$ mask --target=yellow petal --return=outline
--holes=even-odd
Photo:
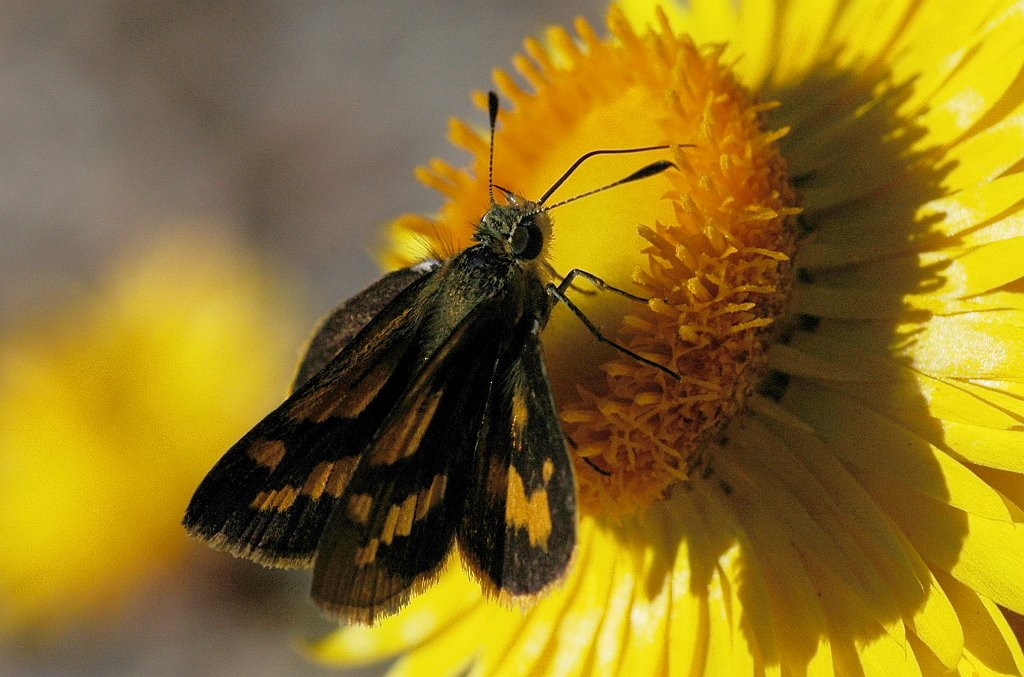
[[[1020,564],[1024,559],[1024,525],[991,520],[968,514],[938,502],[903,491],[893,491],[893,482],[877,482],[868,486],[878,502],[886,507],[934,570],[949,571],[953,577],[997,603],[1019,612],[1024,608],[1024,580],[1020,575]]]
[[[938,91],[930,97],[929,107],[915,122],[930,131],[925,141],[929,145],[950,143],[967,131],[981,119],[1002,96],[1019,75],[1024,56],[1024,15],[1018,12],[1004,14],[978,34],[978,45],[969,51],[964,61]]]
[[[1007,521],[1011,519],[1001,498],[989,486],[966,467],[935,446],[910,431],[853,400],[819,386],[808,384],[787,400],[789,407],[814,426],[844,462],[874,475],[899,479],[909,493],[918,493],[986,518]]]
[[[890,221],[895,218],[903,221],[906,217],[897,210],[844,209],[842,213],[846,218],[830,219],[828,229],[823,229],[817,237],[802,244],[796,260],[799,266],[813,270],[825,270],[897,257],[910,253],[948,246],[949,242],[939,238],[957,236],[956,245],[968,248],[986,243],[1020,237],[1024,215],[1015,208],[1024,190],[1024,174],[1013,174],[929,203],[920,207],[913,218],[922,225],[912,234],[903,224]],[[892,294],[901,291],[888,287],[883,290]],[[935,237],[922,236],[925,229]],[[1003,218],[991,220],[1001,214]]]
[[[775,517],[786,522],[800,548],[808,552],[804,559],[817,559],[869,600],[877,619],[892,618],[897,612],[892,593],[870,560],[866,558],[836,499],[794,455],[788,444],[755,419],[730,427],[730,444],[726,452],[753,477],[758,477],[761,497],[772,506]]]
[[[937,89],[948,80],[977,44],[984,25],[1002,11],[1006,11],[1013,6],[1012,0],[983,0],[979,2],[955,3],[924,2],[917,5],[912,19],[896,36],[891,52],[901,56],[891,60],[892,77],[897,82],[913,81],[913,95],[900,111],[910,115],[925,109]],[[934,39],[936,35],[942,35],[941,40]]]
[[[834,503],[835,532],[849,533],[858,541],[862,553],[885,580],[903,618],[908,625],[941,660],[943,664],[952,667],[958,659],[964,640],[957,615],[934,579],[931,572],[902,534],[892,525],[891,521],[838,460],[832,449],[819,442],[815,433],[787,417],[778,405],[762,403],[757,410],[768,418],[762,419],[774,432],[787,441],[789,448],[824,487],[824,491]],[[872,619],[879,624],[890,624],[893,616],[880,607],[877,593],[860,586],[857,590],[861,597],[871,601]],[[782,473],[794,471],[783,467]]]
[[[970,395],[979,403],[986,407],[994,407],[1008,412],[1020,412],[1022,395],[1017,389],[1021,385],[1011,382],[1001,381],[981,380],[977,383],[962,379],[954,382],[957,388]],[[1015,428],[1019,430],[1020,414],[1018,413],[1017,424],[1008,426],[1002,425],[996,427],[1005,428]],[[954,416],[950,419],[964,421],[966,417]],[[966,420],[965,422],[985,425],[979,421]],[[979,409],[975,407],[975,413]]]
[[[1000,430],[951,421],[938,421],[941,428],[939,435],[946,446],[953,453],[969,462],[1024,474],[1024,434],[1019,430]]]
[[[749,563],[760,568],[765,578],[774,626],[786,629],[774,637],[779,651],[779,660],[785,665],[807,665],[810,672],[820,661],[827,665],[831,662],[830,649],[818,632],[824,622],[823,611],[817,592],[817,588],[800,558],[801,551],[788,536],[790,526],[780,519],[777,506],[761,498],[764,491],[763,478],[753,478],[740,464],[734,463],[725,453],[716,467],[716,475],[730,486],[730,495],[734,498],[729,504],[737,522],[748,536],[759,558]],[[791,516],[799,516],[799,508],[783,513]],[[734,500],[741,495],[745,500]]]
[[[603,621],[605,607],[611,593],[610,580],[615,568],[616,547],[613,542],[602,537],[592,526],[592,520],[586,520],[581,532],[581,548],[586,548],[574,565],[578,569],[579,583],[576,589],[561,602],[563,608],[561,617],[547,639],[548,647],[545,652],[543,669],[547,674],[571,676],[582,674],[588,664],[586,659],[594,650],[593,644],[594,638]]]
[[[1024,674],[1024,654],[1003,614],[993,602],[982,597],[977,592],[945,573],[937,571],[936,575],[954,605],[959,616],[970,621],[964,624],[965,644],[964,673],[983,675],[989,674],[1008,675]]]
[[[935,296],[967,297],[981,294],[1020,279],[1024,272],[1016,263],[1024,256],[1024,238],[1015,238],[968,248],[948,248],[935,252],[926,252],[865,263],[843,273],[830,276],[829,285],[870,290],[879,288],[910,293],[928,293]]]
[[[815,572],[821,580],[820,594],[824,608],[829,612],[829,638],[834,658],[834,671],[824,671],[820,674],[906,675],[911,676],[921,675],[920,665],[910,647],[901,622],[893,621],[884,625],[874,624],[864,607],[865,599],[831,574],[827,568],[817,568]],[[870,635],[865,636],[869,628]]]
[[[629,629],[629,614],[635,593],[635,587],[638,583],[630,566],[623,563],[617,565],[610,575],[608,585],[610,592],[604,611],[604,617],[599,630],[594,639],[595,651],[590,655],[588,668],[595,674],[611,674],[618,664],[623,647],[622,639]],[[619,553],[619,558],[627,558],[629,553]]]
[[[680,657],[692,656],[693,664],[681,664],[674,651],[669,658],[673,674],[704,674],[708,675],[755,674],[755,668],[767,670],[768,674],[779,674],[778,650],[766,580],[753,555],[754,547],[736,521],[723,496],[718,491],[709,491],[702,485],[692,492],[678,492],[671,500],[679,513],[697,515],[696,519],[687,522],[695,527],[685,549],[688,559],[677,562],[674,586],[686,591],[688,615],[673,615],[669,646],[695,646],[692,652],[680,653]]]
[[[426,674],[442,676],[465,674],[476,654],[481,628],[487,628],[489,632],[500,636],[500,631],[495,622],[496,609],[482,605],[473,606],[471,611],[463,615],[443,633],[435,636],[406,654],[390,667],[387,673],[388,677],[416,677]]]
[[[352,626],[339,630],[316,642],[311,642],[305,647],[315,659],[329,663],[343,663],[355,665],[381,661],[398,653],[413,649],[435,637],[446,633],[468,616],[480,615],[481,602],[479,588],[462,573],[457,565],[448,568],[428,594],[415,597],[403,613],[386,618],[374,627]]]
[[[931,417],[1002,429],[1011,429],[1018,425],[1018,420],[991,402],[998,398],[994,392],[989,399],[975,394],[980,389],[963,382],[952,384],[914,372],[894,361],[836,339],[824,340],[814,336],[801,335],[794,338],[791,345],[774,344],[769,353],[770,366],[782,372],[828,382],[842,382],[841,391],[873,402],[875,407],[913,430],[921,418],[922,407],[926,402]]]
[[[908,325],[906,329],[915,333],[910,351],[913,367],[933,376],[952,378],[1020,378],[1024,373],[1024,327],[1015,327],[1010,325],[977,322],[961,317],[934,317],[924,326]]]
[[[978,184],[993,180],[1018,162],[1024,154],[1024,107],[988,128],[968,138],[950,149],[945,155],[945,160],[950,163],[951,169],[944,179],[942,184],[954,189],[961,186]]]
[[[840,6],[839,0],[827,0],[820,2],[813,0],[794,0],[782,15],[778,34],[777,61],[771,77],[773,85],[778,87],[801,79],[812,64],[818,61],[822,45],[826,43],[835,16]]]
[[[761,88],[771,69],[777,48],[774,38],[778,20],[779,8],[776,2],[760,0],[740,4],[739,17],[739,24],[736,29],[737,40],[731,41],[725,57],[730,58],[735,57],[737,73],[745,84],[756,91]]]
[[[880,57],[890,45],[894,35],[898,35],[914,9],[914,3],[907,0],[888,1],[882,0],[874,0],[869,2],[846,3],[834,26],[829,32],[829,49],[836,49],[839,53],[835,62],[838,68],[856,68],[865,62],[869,62]]]
[[[647,581],[646,585],[638,586],[629,617],[631,630],[626,637],[625,650],[620,667],[622,674],[633,674],[638,675],[663,673],[666,668],[665,646],[668,635],[668,623],[672,592],[668,580],[667,559],[664,552],[651,548],[644,552],[644,565],[635,573],[640,581]]]

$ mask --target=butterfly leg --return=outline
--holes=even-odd
[[[603,469],[592,461],[587,457],[582,457],[582,460],[586,463],[596,472],[605,476],[611,476],[612,473]],[[574,451],[578,449],[577,445],[567,432],[563,430],[563,434],[569,445]]]
[[[595,296],[599,293],[599,289],[585,289],[571,283],[562,291],[566,291],[571,288],[575,292],[588,296]],[[560,278],[564,281],[565,277],[558,272],[550,262],[546,261],[542,261],[541,263],[552,277],[556,278]]]
[[[564,279],[562,284],[557,286],[553,284],[547,285],[547,291],[556,301],[560,301],[568,307],[587,328],[599,342],[607,344],[638,362],[660,370],[676,380],[682,380],[680,375],[667,367],[642,356],[606,337],[603,333],[566,295],[562,286],[566,284]]]
[[[646,304],[650,299],[633,294],[625,290],[613,286],[607,283],[602,279],[591,273],[582,269],[574,268],[563,278],[562,282],[558,285],[559,291],[566,292],[571,286],[576,277],[580,277],[590,282],[600,290],[612,292],[634,301]]]

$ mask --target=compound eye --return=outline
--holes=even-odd
[[[513,252],[519,259],[530,260],[534,259],[541,253],[543,246],[543,234],[532,218],[523,218],[516,226],[511,235],[510,242]]]

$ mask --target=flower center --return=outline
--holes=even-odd
[[[666,495],[672,486],[711,472],[711,450],[765,375],[767,350],[778,316],[786,309],[791,287],[791,258],[795,250],[794,199],[775,140],[782,134],[765,131],[763,115],[769,106],[757,104],[718,60],[719,50],[698,49],[687,38],[674,38],[667,32],[642,38],[654,57],[645,64],[657,64],[659,54],[669,77],[658,113],[667,139],[695,146],[681,149],[675,159],[681,171],[670,176],[674,189],[665,200],[671,203],[671,217],[647,220],[638,229],[646,259],[632,275],[651,302],[625,316],[616,339],[626,347],[670,367],[683,377],[678,381],[622,355],[603,363],[603,381],[577,389],[577,397],[563,403],[562,416],[579,455],[590,460],[577,465],[582,506],[592,513],[621,515],[640,510]]]
[[[666,27],[638,36],[613,9],[610,19],[611,39],[600,39],[584,23],[577,24],[578,40],[559,30],[550,33],[551,50],[527,41],[531,62],[521,59],[516,65],[538,94],[527,94],[502,72],[495,77],[510,108],[501,115],[495,143],[495,182],[535,199],[582,153],[596,149],[672,144],[689,145],[662,152],[589,161],[554,195],[553,202],[615,180],[656,159],[672,159],[680,169],[622,186],[554,210],[548,260],[560,276],[579,267],[651,301],[638,304],[581,282],[569,293],[589,318],[617,343],[678,373],[680,380],[598,343],[572,314],[556,307],[543,338],[548,366],[566,431],[574,445],[582,511],[622,516],[647,508],[677,484],[710,472],[710,450],[765,375],[766,353],[779,315],[785,310],[791,287],[795,200],[775,141],[786,132],[766,131],[763,118],[770,105],[758,104],[719,60],[721,48],[701,48]],[[452,198],[437,220],[453,231],[456,248],[473,232],[467,225],[486,209],[487,147],[478,134],[457,123],[452,140],[476,154],[476,179],[437,162],[420,177]],[[405,217],[397,223],[400,232],[432,239],[438,222],[420,217]]]

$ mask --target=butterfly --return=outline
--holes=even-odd
[[[431,584],[457,545],[463,561],[485,592],[509,602],[529,603],[566,576],[577,541],[577,491],[573,465],[548,380],[540,337],[554,305],[564,302],[597,337],[639,361],[679,378],[678,374],[607,339],[566,296],[576,277],[642,302],[646,300],[609,285],[590,273],[575,269],[555,284],[545,257],[552,208],[614,186],[652,176],[675,166],[669,161],[654,162],[616,182],[545,208],[544,203],[581,163],[594,155],[668,149],[668,145],[592,152],[583,156],[535,203],[494,184],[489,175],[491,205],[476,227],[473,245],[445,260],[432,258],[387,275],[334,310],[316,330],[298,370],[292,395],[231,447],[199,485],[182,520],[188,533],[216,548],[274,567],[313,567],[312,598],[327,616],[369,624],[400,609],[413,595]],[[488,97],[491,138],[490,167],[499,102],[493,91]]]

